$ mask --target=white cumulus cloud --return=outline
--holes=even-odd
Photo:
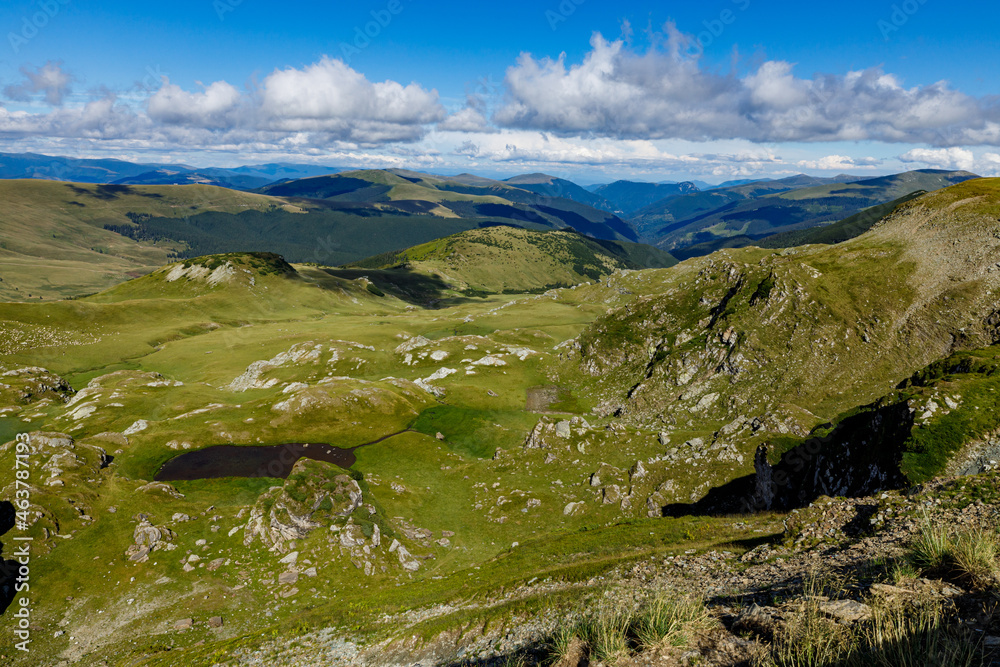
[[[609,41],[596,33],[591,40],[591,49],[580,63],[568,64],[565,54],[554,60],[523,54],[506,75],[507,102],[495,113],[494,121],[502,127],[539,130],[569,136],[599,136],[619,138],[710,140],[743,139],[758,142],[872,141],[923,143],[943,146],[982,143],[1000,145],[1000,109],[958,91],[943,83],[905,88],[896,76],[875,68],[807,79],[795,77],[793,64],[781,61],[765,62],[749,75],[721,74],[702,67],[699,59],[685,54],[691,39],[668,24],[666,46],[638,52],[621,41]]]
[[[423,136],[427,125],[444,119],[446,115],[436,91],[429,91],[414,83],[405,86],[395,81],[372,82],[340,60],[324,57],[318,62],[303,69],[290,68],[275,71],[264,80],[259,95],[258,124],[269,129],[292,132],[296,131],[321,132],[344,140],[368,143],[415,140]]]
[[[921,148],[910,150],[899,157],[900,161],[907,163],[919,163],[933,168],[944,169],[955,169],[971,171],[975,168],[976,164],[975,154],[970,150],[958,147],[943,149],[929,149]]]
[[[213,83],[200,92],[192,93],[182,89],[165,78],[161,87],[147,102],[147,112],[151,119],[167,124],[184,125],[207,128],[222,128],[231,126],[234,121],[233,113],[241,103],[241,93],[234,87],[223,80]]]
[[[58,61],[48,61],[44,66],[32,69],[29,65],[19,68],[25,79],[22,83],[9,85],[4,88],[4,94],[9,99],[17,101],[30,101],[41,92],[47,104],[58,107],[63,105],[65,98],[71,91],[71,87],[74,77],[63,69],[63,63]]]
[[[853,158],[848,156],[838,155],[830,155],[814,160],[803,160],[796,162],[797,166],[807,169],[815,170],[836,171],[856,170],[860,169],[869,170],[874,169],[883,162],[875,158],[866,157],[860,158]]]

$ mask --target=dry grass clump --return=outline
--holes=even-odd
[[[599,608],[574,627],[559,629],[548,642],[550,664],[558,663],[582,645],[591,661],[600,661],[609,665],[615,665],[642,651],[670,646],[680,647],[687,646],[697,631],[708,628],[711,622],[703,601],[695,598],[674,598],[661,594],[633,609],[620,604]]]

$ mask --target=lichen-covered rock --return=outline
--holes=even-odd
[[[364,502],[360,485],[340,468],[332,464],[305,459],[296,463],[283,485],[273,487],[259,497],[251,511],[245,530],[244,543],[249,546],[258,537],[265,546],[284,553],[286,541],[306,538],[313,530],[324,525],[324,520],[335,516],[348,517]]]
[[[172,550],[176,546],[171,543],[176,536],[173,531],[163,526],[157,527],[150,522],[148,516],[144,514],[138,514],[135,518],[137,525],[133,533],[134,544],[126,550],[125,555],[130,561],[139,563],[147,561],[149,554],[153,551],[164,549]]]
[[[322,345],[307,342],[298,344],[268,360],[255,361],[238,377],[224,388],[236,392],[242,392],[252,389],[270,388],[277,384],[278,380],[274,378],[264,380],[263,375],[267,372],[291,363],[318,363],[322,350]]]
[[[524,445],[524,449],[541,449],[548,448],[548,444],[545,439],[545,435],[555,432],[555,426],[543,417],[536,425],[529,434],[525,440]]]
[[[75,393],[73,389],[66,380],[44,368],[36,367],[24,367],[3,371],[0,375],[0,407],[27,405],[48,398],[63,402],[69,401]]]

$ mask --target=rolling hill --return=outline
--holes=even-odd
[[[349,264],[342,270],[330,270],[332,275],[354,277],[358,269],[378,269],[378,275],[366,274],[378,285],[380,279],[391,281],[393,274],[401,276],[417,273],[438,279],[454,290],[470,294],[541,292],[557,287],[566,287],[589,281],[598,281],[617,270],[626,269],[664,268],[676,264],[676,260],[667,253],[642,244],[594,239],[572,231],[543,232],[504,226],[498,226],[464,232],[401,251],[385,254]]]
[[[6,204],[0,215],[0,298],[8,300],[67,298],[92,293],[155,269],[174,257],[189,257],[232,252],[276,252],[290,261],[337,265],[481,227],[509,225],[544,231],[570,228],[600,239],[629,241],[637,236],[627,224],[615,216],[571,200],[547,196],[488,179],[469,176],[448,180],[412,172],[368,171],[282,182],[262,189],[263,194],[238,191],[207,184],[177,185],[79,184],[37,180],[0,180],[0,196]],[[174,173],[177,180],[188,181],[192,174]]]
[[[563,198],[585,204],[604,211],[615,212],[614,206],[605,198],[586,189],[570,181],[543,174],[537,173],[516,176],[505,180],[504,182],[522,189],[537,193],[548,197]]]
[[[847,182],[831,179],[822,179],[804,175],[798,175],[778,180],[753,181],[704,191],[671,196],[633,212],[629,220],[642,238],[649,240],[658,240],[662,235],[661,231],[665,226],[694,218],[740,201],[758,198],[772,194],[833,183]]]
[[[23,300],[45,298],[65,298],[95,292],[157,268],[186,249],[185,243],[165,238],[132,238],[112,230],[139,229],[132,220],[155,217],[180,223],[186,218],[208,212],[234,215],[250,211],[263,211],[275,206],[276,202],[260,195],[201,185],[136,187],[119,185],[67,183],[41,180],[0,180],[0,198],[4,203],[0,215],[0,299]]]
[[[274,182],[274,179],[230,173],[226,170],[181,170],[162,168],[133,176],[126,177],[117,180],[112,183],[124,185],[178,185],[201,184],[240,190],[254,190]]]
[[[658,422],[681,425],[694,414],[726,426],[727,437],[757,418],[757,428],[772,431],[764,439],[782,453],[788,450],[779,435],[805,435],[824,424],[835,424],[873,404],[886,405],[904,400],[893,392],[915,373],[957,351],[987,348],[1000,340],[1000,318],[995,295],[1000,287],[998,225],[1000,214],[1000,179],[975,179],[904,202],[860,236],[832,245],[813,245],[776,252],[757,248],[729,249],[684,262],[663,275],[664,281],[632,275],[622,286],[634,290],[645,280],[658,295],[624,306],[598,321],[580,340],[581,368],[600,388],[602,411],[641,423]],[[910,458],[922,476],[941,473],[948,457],[957,453],[963,441],[951,438],[947,455],[913,447]],[[896,440],[894,454],[903,455],[904,442]],[[1000,412],[993,412],[991,424],[1000,424]],[[890,467],[900,462],[888,455]]]
[[[933,191],[976,177],[972,173],[934,170],[922,170],[848,183],[823,184],[764,194],[760,189],[778,187],[781,181],[757,184],[710,192],[704,195],[721,194],[726,198],[745,193],[747,188],[759,188],[752,197],[734,199],[711,210],[681,217],[655,231],[657,245],[665,249],[675,249],[732,236],[746,236],[759,238],[780,232],[806,229],[841,220],[870,207],[892,201],[916,191]],[[679,213],[681,202],[675,199],[666,204]]]
[[[612,203],[615,211],[629,217],[637,211],[658,202],[671,197],[699,192],[699,188],[691,182],[685,182],[673,184],[659,184],[627,181],[622,180],[597,188],[593,193]]]
[[[921,189],[887,203],[873,206],[835,223],[794,231],[782,232],[758,238],[742,235],[722,238],[685,247],[675,251],[673,255],[682,261],[689,258],[707,255],[722,249],[755,246],[763,248],[776,249],[815,244],[836,244],[857,237],[870,229],[882,219],[891,214],[901,205],[927,193]]]
[[[639,238],[629,224],[614,215],[569,199],[541,194],[506,183],[469,175],[442,177],[411,171],[394,169],[357,171],[280,183],[262,188],[260,192],[275,196],[327,201],[336,206],[368,209],[371,213],[423,214],[443,218],[460,218],[504,222],[537,229],[556,229],[571,227],[587,235],[602,239],[635,241]]]

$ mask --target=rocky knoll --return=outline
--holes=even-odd
[[[286,551],[285,543],[290,540],[304,539],[314,530],[323,526],[322,517],[348,517],[361,506],[363,499],[362,491],[358,483],[337,466],[303,458],[295,464],[291,473],[283,485],[274,487],[260,496],[251,510],[245,531],[244,542],[248,547],[256,538],[270,549],[280,552]]]
[[[291,473],[282,486],[276,486],[261,494],[250,510],[244,533],[244,545],[251,546],[256,540],[272,551],[282,554],[290,550],[289,543],[299,545],[318,532],[326,530],[330,544],[338,545],[341,555],[370,577],[377,571],[384,572],[394,564],[406,571],[417,571],[421,562],[400,539],[410,538],[405,529],[398,536],[389,522],[379,513],[373,499],[367,499],[359,481],[335,465],[303,458],[295,464]]]
[[[647,294],[602,317],[580,337],[578,364],[583,373],[596,378],[601,409],[641,423],[657,420],[669,424],[698,420],[755,419],[774,413],[791,428],[809,429],[843,411],[874,401],[920,368],[957,350],[986,347],[1000,340],[1000,312],[995,299],[1000,288],[1000,224],[995,213],[1000,192],[992,180],[971,181],[908,203],[865,235],[835,246],[806,246],[773,254],[753,249],[727,251],[679,265],[672,270],[632,278]]]

